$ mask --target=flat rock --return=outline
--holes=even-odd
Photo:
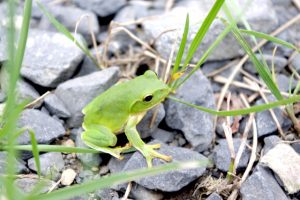
[[[41,180],[37,178],[29,178],[31,177],[27,178],[16,179],[14,182],[15,185],[24,192],[27,193],[29,193],[34,190],[37,185],[43,186],[41,187],[40,188],[39,193],[45,193],[49,191],[56,183],[55,182],[48,179],[41,179]]]
[[[23,62],[21,70],[21,75],[25,77],[31,81],[39,85],[46,87],[56,87],[60,83],[70,78],[83,58],[84,54],[74,43],[61,33],[56,33],[39,30],[30,30],[27,42],[26,51]]]
[[[23,127],[27,127],[32,129],[35,135],[38,144],[48,144],[54,140],[55,139],[60,137],[64,135],[65,131],[65,130],[61,123],[56,120],[52,118],[48,115],[38,110],[32,109],[25,109],[21,114],[20,118],[18,122],[18,127],[22,128]],[[19,144],[30,144],[30,136],[27,130],[26,132],[25,132],[19,136],[17,140]]]
[[[165,116],[165,112],[163,104],[159,104],[158,106],[148,111],[144,118],[141,121],[137,126],[137,129],[141,136],[141,138],[145,138],[150,136],[152,133],[156,131],[159,124]],[[153,123],[151,124],[153,116],[156,114],[155,119]]]
[[[60,173],[64,167],[64,161],[61,153],[57,152],[48,152],[50,153],[41,154],[40,157],[41,174],[44,176],[48,177],[50,179],[55,181],[56,180],[60,177]],[[35,164],[34,158],[32,158],[28,160],[28,167],[32,170],[37,172],[37,168]]]
[[[109,0],[111,1],[103,0],[90,0],[86,1],[78,0],[73,0],[73,1],[77,6],[82,8],[82,9],[91,11],[95,13],[99,16],[101,17],[105,17],[111,15],[115,13],[122,7],[126,4],[126,0]]]
[[[7,152],[1,151],[0,152],[0,174],[4,174],[7,166],[6,167],[6,162]],[[16,172],[18,173],[27,172],[28,170],[23,162],[21,162],[17,160],[16,161]]]
[[[71,116],[70,112],[69,112],[64,104],[55,94],[51,93],[52,94],[47,95],[44,100],[45,106],[49,112],[53,115],[57,115],[55,116],[62,118],[67,118]]]
[[[203,151],[207,149],[211,143],[213,134],[213,116],[207,113],[177,102],[170,100],[166,100],[166,121],[167,125],[174,129],[181,130],[184,134],[185,137],[195,150],[199,151]],[[214,97],[210,83],[206,77],[198,70],[194,75],[189,78],[176,92],[175,97],[183,100],[190,103],[208,108],[215,109],[215,101]]]
[[[142,178],[136,181],[135,182],[144,187],[153,190],[158,190],[168,192],[173,192],[179,190],[194,180],[199,177],[205,172],[206,168],[205,166],[193,169],[177,170],[164,173],[154,176]],[[203,162],[207,162],[207,158],[199,153],[185,148],[168,146],[163,144],[162,145],[158,152],[163,154],[172,156],[173,161],[180,161],[180,162],[192,160],[203,160]],[[146,161],[140,152],[135,152],[126,164],[123,169],[123,171],[129,171],[133,170],[147,167]],[[157,166],[167,162],[157,159],[153,159],[153,166]],[[153,141],[150,144],[158,143]]]
[[[285,194],[277,182],[271,171],[268,169],[259,165],[258,165],[255,172],[246,179],[246,180],[241,186],[240,192],[243,200],[254,200],[252,199],[261,200],[287,200],[289,199]]]
[[[94,98],[99,95],[106,90],[115,83],[116,83],[118,79],[119,69],[116,67],[112,67],[104,70],[80,77],[69,80],[61,84],[57,87],[55,91],[55,95],[64,103],[71,114],[71,116],[68,120],[67,123],[69,127],[80,127],[82,123],[83,118],[82,109]]]
[[[213,159],[215,164],[217,168],[225,172],[226,172],[229,170],[230,162],[230,152],[228,146],[227,140],[225,139],[221,139],[217,141],[219,144],[215,147],[214,152]],[[236,169],[239,170],[246,167],[248,163],[248,161],[250,157],[250,152],[248,148],[245,148],[243,152],[238,165]],[[237,153],[240,145],[241,143],[241,139],[234,138],[233,141],[233,142],[235,153]]]
[[[99,24],[97,18],[97,16],[92,12],[75,7],[65,6],[48,6],[47,8],[50,13],[61,23],[71,32],[75,32],[76,25],[82,16],[89,16],[82,19],[78,27],[77,28],[77,33],[81,34],[85,37],[87,41],[91,42],[90,31],[89,27],[93,28],[92,29],[92,32],[96,35],[99,33],[100,29]],[[47,16],[43,15],[42,14],[41,22],[40,20],[39,28],[51,31],[56,31],[56,29],[49,20]]]
[[[178,47],[179,45],[184,27],[185,20],[187,12],[189,13],[190,21],[189,34],[187,40],[187,45],[188,47],[192,40],[213,4],[215,2],[208,0],[202,1],[202,3],[196,0],[192,1],[181,1],[175,5],[175,6],[171,11],[154,18],[144,21],[143,25],[146,35],[151,39],[159,37],[156,41],[156,48],[164,58],[168,58],[170,52],[176,37],[177,36],[176,31],[167,32],[160,36],[161,33],[167,30],[175,29],[179,29]],[[274,29],[278,24],[278,21],[274,7],[270,0],[253,0],[244,14],[245,19],[250,23],[251,27],[255,30],[263,32],[268,32]],[[230,33],[219,45],[208,59],[211,60],[220,60],[233,58],[241,55],[243,53],[238,43]],[[193,57],[193,62],[197,62],[219,34],[223,31],[224,27],[221,21],[217,20],[211,25],[209,32],[205,36],[199,48]],[[245,0],[238,0],[241,6],[245,5],[247,1]],[[268,12],[268,15],[264,14]]]
[[[300,166],[300,156],[290,145],[282,143],[280,143],[270,150],[261,158],[260,162],[265,164],[269,167],[279,176],[285,187],[285,188],[289,194],[293,194],[299,191],[300,189],[300,180],[299,176]]]

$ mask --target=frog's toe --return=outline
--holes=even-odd
[[[170,156],[165,155],[157,152],[157,151],[153,150],[160,147],[160,144],[155,144],[153,145],[144,145],[144,148],[142,149],[142,153],[146,159],[146,160],[148,167],[152,167],[152,161],[154,158],[158,158],[164,160],[168,162],[172,161],[172,157]]]

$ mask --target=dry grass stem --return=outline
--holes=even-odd
[[[44,98],[52,92],[48,91],[41,96],[36,99],[25,106],[25,108],[28,108],[26,109],[30,108],[34,108],[35,105],[42,101],[43,101]]]
[[[255,92],[259,92],[259,90],[261,90],[266,93],[271,94],[271,91],[266,89],[261,89],[257,88],[252,85],[251,85],[237,81],[232,81],[232,85],[237,87],[250,90]],[[222,76],[217,76],[213,79],[215,82],[227,84],[225,83],[228,82],[228,79]],[[288,97],[289,95],[289,94],[285,92],[281,92],[282,95]]]
[[[132,188],[132,182],[130,182],[128,183],[124,196],[120,199],[123,200],[127,200],[129,195]]]

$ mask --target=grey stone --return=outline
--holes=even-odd
[[[135,182],[144,187],[153,190],[158,190],[168,192],[173,192],[179,190],[194,180],[199,177],[205,172],[206,168],[205,166],[193,169],[179,170],[171,171],[157,175],[149,177],[145,177],[135,181]],[[178,161],[182,162],[192,160],[203,160],[203,162],[207,162],[207,158],[199,153],[185,148],[169,146],[162,144],[158,152],[167,155],[172,156],[174,162]],[[140,152],[136,152],[130,159],[126,164],[123,171],[129,171],[133,170],[147,167],[146,160]],[[166,162],[156,158],[152,160],[153,166],[157,166]],[[154,141],[149,144],[157,143],[157,141]]]
[[[262,56],[263,57],[267,64],[267,65],[271,71],[272,67],[272,63],[273,61],[274,65],[275,72],[281,72],[288,63],[287,59],[281,56],[276,56],[264,54],[263,56],[259,55],[261,54],[256,54],[257,57],[259,61],[263,64],[263,61]],[[258,73],[256,70],[256,69],[251,61],[249,61],[244,65],[244,69],[253,74],[257,74]]]
[[[131,195],[133,199],[140,200],[159,200],[163,199],[163,195],[160,193],[156,191],[150,190],[140,185],[133,183],[133,184],[130,195]]]
[[[7,152],[1,151],[0,152],[0,174],[4,174],[6,170],[7,165],[6,160],[7,156]],[[22,161],[16,160],[15,159],[16,167],[16,171],[17,173],[28,172],[28,170]]]
[[[291,60],[291,64],[293,68],[294,67],[299,74],[300,72],[300,54],[298,54]]]
[[[294,89],[297,84],[297,81],[293,79],[291,78],[293,77],[289,77],[283,74],[280,74],[276,75],[276,82],[278,85],[279,90],[281,91],[288,92],[291,85],[291,89]]]
[[[240,192],[243,200],[254,200],[252,199],[261,200],[287,200],[289,199],[285,194],[279,185],[276,181],[270,170],[266,168],[259,165],[258,165],[255,172],[250,176],[249,176],[246,180],[241,186]]]
[[[50,13],[61,23],[70,31],[73,32],[75,31],[76,25],[82,16],[87,16],[89,17],[82,18],[78,27],[77,28],[77,33],[79,33],[90,43],[92,42],[90,30],[91,26],[92,32],[96,35],[99,33],[100,29],[98,22],[97,17],[94,13],[86,10],[83,10],[79,8],[67,6],[48,6],[47,8]],[[42,18],[40,22],[39,28],[52,31],[56,31],[56,29],[49,20],[47,16],[43,15],[42,14]]]
[[[181,130],[187,140],[192,146],[196,150],[201,152],[207,149],[211,143],[213,134],[213,116],[207,113],[177,102],[170,100],[166,100],[166,121],[167,125],[174,129]],[[175,97],[176,97],[190,103],[212,109],[216,108],[215,107],[215,101],[214,97],[210,83],[206,77],[198,70],[194,75],[189,78],[176,92]]]
[[[132,21],[149,16],[156,15],[160,14],[164,12],[164,4],[163,6],[155,5],[155,2],[140,2],[130,1],[127,6],[124,7],[119,11],[118,12],[114,18],[114,21],[121,23],[124,22]],[[134,27],[130,26],[129,26],[130,29]]]
[[[1,62],[7,61],[8,57],[6,49],[8,48],[6,48],[7,44],[7,38],[5,30],[1,27],[0,30],[0,63],[3,63]]]
[[[17,100],[18,103],[22,103],[25,101],[30,102],[36,99],[40,96],[38,92],[35,89],[35,88],[25,81],[23,79],[19,79],[17,82],[16,88]],[[4,93],[7,93],[9,85],[8,84],[8,80],[9,78],[8,73],[5,67],[2,67],[0,77],[0,84],[2,89]],[[35,107],[39,107],[41,104],[42,103],[37,103]]]
[[[108,167],[111,173],[116,173],[121,172],[126,164],[130,158],[131,158],[132,154],[123,154],[124,158],[121,160],[118,159],[114,157],[111,157],[110,161],[109,159]]]
[[[35,178],[25,177],[27,178],[16,179],[14,182],[15,185],[22,191],[26,193],[29,193],[33,191],[37,185],[38,185],[42,186],[38,192],[41,194],[41,193],[45,193],[49,191],[56,183],[55,182],[48,179],[43,179]]]
[[[165,116],[165,112],[163,104],[159,104],[158,106],[154,108],[147,112],[147,113],[145,116],[137,126],[137,129],[141,136],[141,138],[145,138],[149,137],[152,133],[156,131],[159,124]],[[151,124],[153,116],[156,114],[154,113],[157,113],[154,121],[153,124]]]
[[[55,91],[55,95],[64,103],[71,114],[71,116],[68,120],[67,123],[69,127],[80,127],[82,123],[83,115],[81,111],[92,99],[99,95],[106,90],[115,83],[116,83],[118,79],[119,69],[116,67],[112,67],[107,69],[84,76],[72,79],[65,82],[61,84],[57,87]]]
[[[114,190],[108,188],[106,189],[98,190],[96,191],[96,195],[102,200],[118,200],[120,199],[118,193]]]
[[[218,140],[218,142],[219,144],[215,147],[214,152],[213,159],[216,166],[219,170],[226,172],[229,170],[230,163],[231,161],[230,157],[230,152],[228,146],[227,140],[225,139],[222,139]],[[249,158],[250,158],[250,152],[248,148],[246,147],[245,147],[237,167],[235,168],[238,170],[247,166]],[[234,149],[235,153],[237,153],[240,145],[241,143],[241,139],[234,138],[233,141]]]
[[[265,137],[264,140],[264,145],[263,150],[264,154],[265,154],[275,146],[282,141],[279,137],[275,135],[270,135],[272,136]]]
[[[169,132],[159,128],[157,130],[153,132],[151,136],[155,139],[160,141],[164,143],[171,142],[175,139],[174,138],[175,133]]]
[[[214,192],[213,194],[212,192],[212,194],[208,196],[206,200],[223,200],[223,199],[219,194]]]
[[[295,143],[291,144],[291,145],[298,154],[300,154],[300,143]]]
[[[91,180],[98,179],[100,178],[99,174],[95,174],[90,170],[84,170],[80,172],[76,178],[76,182],[80,184],[81,183],[83,183]]]
[[[102,160],[99,154],[89,153],[77,153],[77,158],[81,161],[84,166],[88,166],[90,168],[94,167],[98,167],[101,164]],[[75,141],[76,147],[85,148],[89,148],[83,141],[81,138],[82,130],[83,132],[82,128],[78,128],[80,129],[76,130],[76,139]]]
[[[47,95],[44,100],[45,106],[49,112],[53,115],[57,115],[55,116],[62,118],[67,118],[71,116],[70,112],[69,112],[64,104],[55,94],[51,93],[52,94]]]
[[[37,30],[31,30],[28,37],[27,42],[26,51],[23,62],[21,70],[21,74],[28,79],[37,84],[42,86],[49,87],[56,87],[60,83],[70,78],[83,58],[83,52],[75,45],[76,44],[61,33],[53,33],[45,31]]]
[[[60,173],[64,167],[64,161],[61,153],[57,152],[50,152],[48,153],[42,154],[38,157],[40,158],[41,174],[44,176],[45,176],[50,179],[55,181],[59,179],[60,175]],[[28,167],[32,170],[37,172],[37,169],[34,158],[32,158],[28,160]]]
[[[0,103],[2,103],[6,100],[6,96],[4,92],[2,91],[0,91]]]
[[[270,113],[270,111],[266,110],[261,112],[256,113],[255,120],[256,118],[257,130],[257,134],[259,138],[262,137],[266,136],[277,131],[277,127]],[[273,108],[273,112],[274,112],[277,118],[280,125],[281,126],[283,125],[286,117],[283,112],[280,108]],[[256,105],[260,105],[264,103],[265,102],[261,99],[254,104]],[[268,97],[269,101],[274,99],[274,98],[270,96]]]
[[[54,140],[55,139],[60,137],[64,135],[65,131],[64,127],[62,126],[60,122],[59,122],[42,112],[38,110],[32,109],[25,109],[21,114],[20,118],[18,122],[18,127],[22,128],[23,127],[27,127],[33,130],[36,139],[38,144],[48,144]],[[24,133],[19,136],[17,140],[19,144],[29,144],[31,140],[30,139],[30,135],[27,130]]]
[[[76,73],[76,77],[87,75],[92,73],[95,72],[99,71],[100,69],[86,54],[80,69],[78,73],[77,75]],[[91,55],[95,58],[96,58],[98,52],[99,56],[101,56],[103,52],[103,47],[101,46],[100,45],[97,49],[97,50],[94,48],[90,50]]]
[[[211,9],[213,2],[209,0],[203,1],[200,3],[196,0],[194,1],[182,1],[169,12],[152,19],[146,20],[143,23],[144,30],[149,39],[157,38],[160,34],[166,30],[175,29],[179,29],[178,47],[181,40],[182,32],[184,28],[186,14],[188,11],[190,18],[190,22],[189,35],[187,39],[187,47],[191,42],[192,40],[210,9]],[[254,0],[247,8],[247,10],[244,14],[245,19],[248,21],[253,29],[263,32],[268,32],[274,29],[278,24],[278,20],[273,6],[270,0]],[[238,43],[229,33],[219,45],[208,59],[211,60],[220,60],[233,58],[239,56],[243,53]],[[224,27],[221,21],[216,20],[211,26],[210,29],[205,36],[199,48],[193,57],[193,62],[197,62],[208,48],[211,43],[215,41],[216,37],[223,31]],[[177,35],[175,31],[165,33],[158,38],[155,44],[158,51],[164,58],[168,58],[171,49]],[[240,5],[245,5],[247,1],[245,0],[239,0]],[[264,14],[268,12],[268,15]]]
[[[77,0],[73,0],[74,3],[85,10],[89,10],[95,13],[99,16],[101,17],[105,17],[111,15],[115,13],[122,7],[126,4],[126,0],[109,0],[111,1],[103,0],[91,0],[87,1]]]

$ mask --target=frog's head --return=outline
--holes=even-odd
[[[137,91],[139,90],[136,100],[131,107],[131,112],[133,113],[137,113],[146,111],[150,109],[160,103],[167,97],[171,90],[170,89],[167,84],[166,84],[158,78],[156,74],[152,71],[148,70],[143,75],[136,78],[136,87]]]

